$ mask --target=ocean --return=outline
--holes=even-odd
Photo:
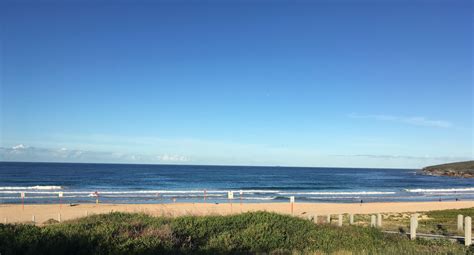
[[[97,193],[101,203],[162,203],[185,202],[204,202],[219,203],[228,202],[228,192],[233,191],[233,202],[288,202],[291,196],[295,197],[296,202],[335,202],[339,203],[405,201],[474,200],[474,179],[442,177],[423,175],[420,171],[413,169],[385,169],[339,168],[232,166],[176,165],[91,164],[55,163],[26,163],[0,162],[0,203],[22,203],[21,193],[25,193],[24,204],[43,203],[94,203]],[[61,192],[63,197],[59,198]]]

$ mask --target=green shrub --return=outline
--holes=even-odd
[[[230,254],[254,254],[258,253],[289,254],[299,253],[322,254],[336,253],[347,254],[465,254],[467,250],[462,245],[441,241],[411,241],[400,235],[387,235],[374,228],[370,228],[351,226],[339,227],[327,225],[315,225],[310,221],[290,216],[264,212],[256,212],[229,216],[188,216],[175,218],[153,217],[142,214],[112,213],[105,215],[96,215],[76,220],[39,227],[28,225],[0,225],[0,251],[1,255],[16,254]]]

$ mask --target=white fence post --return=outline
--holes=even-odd
[[[340,228],[343,224],[343,216],[344,215],[340,214],[338,216],[338,226],[340,226]]]
[[[349,216],[349,221],[350,225],[353,225],[354,223],[354,216],[355,215],[351,214]]]
[[[32,223],[35,224],[36,224],[35,217],[36,216],[32,215]]]
[[[465,231],[465,246],[470,246],[472,243],[472,226],[471,217],[467,216],[466,218],[465,216],[465,227],[464,225]]]
[[[318,222],[318,214],[315,214],[313,220],[313,221],[316,225]]]
[[[331,222],[331,216],[329,213],[327,216],[327,223],[330,224]]]
[[[58,222],[61,222],[61,215],[62,214],[58,213]]]
[[[290,196],[290,205],[291,215],[295,214],[294,213],[294,210],[295,196]]]
[[[379,212],[377,215],[377,227],[380,228],[382,227],[382,216]]]
[[[459,214],[458,216],[457,214],[457,229],[458,231],[462,231],[463,229],[463,215]]]
[[[419,225],[418,219],[420,215],[419,213],[415,213],[414,216],[416,219],[416,230],[418,227],[418,223]]]
[[[370,226],[373,227],[377,226],[376,225],[376,216],[375,215],[371,215],[371,222]]]
[[[418,224],[418,220],[416,216],[417,215],[412,215],[410,219],[410,239],[412,240],[416,239],[416,232]]]
[[[5,217],[4,220],[4,224],[7,224],[8,222],[7,217]]]

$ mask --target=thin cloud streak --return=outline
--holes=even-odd
[[[373,154],[355,154],[353,155],[335,155],[333,156],[340,157],[358,157],[376,159],[394,159],[415,160],[428,160],[445,161],[447,162],[452,161],[456,161],[471,160],[473,159],[469,157],[449,156],[415,156],[399,155],[395,155]]]
[[[73,149],[63,148],[48,148],[27,146],[20,144],[9,147],[0,147],[0,161],[37,162],[91,163],[121,163],[144,164],[216,164],[220,162],[213,162],[208,159],[190,157],[179,154],[168,154],[164,153],[156,154],[141,154]],[[322,155],[313,153],[301,155],[290,151],[283,150],[270,152],[267,156],[271,155],[275,158],[280,158],[284,155],[292,157],[293,161],[275,161],[269,162],[253,158],[246,161],[250,165],[264,165],[303,166],[326,167],[368,167],[403,168],[417,168],[435,164],[468,160],[472,158],[460,156],[414,156],[396,155],[370,154]],[[231,157],[219,164],[235,165],[239,165],[238,161],[232,161]],[[303,165],[294,162],[307,162],[307,164]],[[263,156],[257,154],[257,158]]]
[[[168,154],[160,154],[156,155],[150,154],[138,154],[114,152],[93,151],[62,148],[58,149],[24,146],[26,145],[20,144],[8,148],[4,147],[0,147],[0,160],[5,161],[26,161],[49,162],[70,162],[105,163],[185,163],[191,160],[187,157],[182,155]]]
[[[355,119],[368,119],[380,121],[387,121],[407,124],[417,126],[433,127],[440,128],[451,128],[454,126],[451,122],[443,120],[433,120],[425,117],[415,116],[407,117],[403,116],[383,115],[378,114],[372,115],[373,114],[368,115],[350,114],[349,117]]]

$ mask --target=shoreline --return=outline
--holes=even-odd
[[[291,203],[237,203],[182,203],[160,204],[87,204],[78,204],[74,206],[67,204],[26,204],[23,209],[21,204],[0,204],[0,223],[21,223],[31,223],[33,218],[36,223],[40,225],[49,219],[61,220],[62,221],[83,217],[94,214],[100,214],[114,212],[145,213],[154,216],[161,216],[174,217],[188,215],[202,216],[207,215],[221,215],[236,214],[245,212],[264,211],[286,214],[291,214]],[[310,217],[315,215],[340,214],[346,213],[359,214],[384,213],[403,213],[455,209],[470,208],[474,207],[474,201],[444,201],[440,202],[392,202],[356,203],[294,203],[293,208],[293,216]]]

